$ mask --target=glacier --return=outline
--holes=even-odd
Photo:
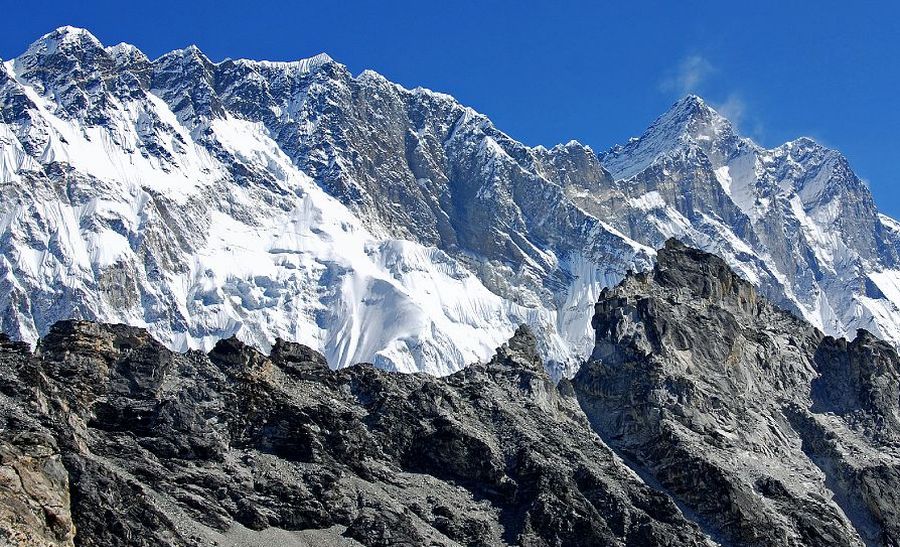
[[[142,326],[173,350],[210,349],[218,339],[234,335],[264,350],[278,337],[320,349],[334,367],[368,361],[390,370],[445,375],[487,358],[524,322],[531,326],[554,376],[572,375],[594,344],[589,320],[601,289],[653,264],[656,249],[671,236],[719,255],[769,297],[830,334],[843,335],[860,327],[900,344],[900,224],[877,211],[869,191],[839,153],[802,138],[769,151],[736,134],[731,124],[697,96],[680,100],[639,138],[599,154],[575,141],[549,148],[527,147],[497,129],[488,118],[443,93],[401,87],[369,69],[356,76],[325,54],[293,62],[241,60],[211,61],[194,45],[151,60],[131,44],[105,46],[86,30],[65,26],[38,39],[21,55],[0,65],[0,328],[32,345],[57,319],[80,318]]]

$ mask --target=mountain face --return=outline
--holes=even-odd
[[[617,283],[629,270],[649,270],[658,247],[671,236],[720,255],[766,295],[830,334],[843,335],[861,326],[894,343],[900,342],[900,269],[897,265],[900,225],[876,211],[870,194],[841,155],[804,138],[770,151],[736,135],[731,125],[695,96],[680,101],[640,138],[599,155],[575,141],[551,148],[523,146],[449,96],[422,89],[407,90],[368,70],[355,77],[325,54],[295,62],[231,60],[213,63],[194,46],[151,60],[131,45],[104,46],[86,30],[63,27],[37,40],[23,54],[0,67],[0,328],[33,345],[58,319],[79,318],[143,326],[172,350],[211,349],[218,340],[233,335],[268,352],[277,337],[316,347],[336,368],[367,360],[384,369],[447,374],[486,358],[523,323],[530,325],[553,377],[571,376],[593,346],[588,317],[601,288]]]
[[[716,541],[734,545],[895,545],[900,543],[900,515],[897,503],[900,486],[900,361],[893,347],[861,329],[852,341],[825,336],[818,329],[758,296],[757,288],[732,272],[723,260],[669,239],[652,271],[631,276],[601,295],[592,321],[597,341],[591,358],[572,379],[576,396],[597,433],[647,481],[673,497]]]
[[[444,377],[395,374],[365,364],[331,371],[323,355],[307,347],[277,339],[268,356],[234,338],[219,341],[210,352],[173,352],[136,327],[67,320],[54,325],[32,353],[27,343],[0,341],[0,535],[21,545],[581,545],[775,545],[808,546],[896,545],[900,539],[897,493],[900,489],[900,359],[891,345],[861,331],[853,341],[833,338],[763,298],[720,259],[671,240],[660,252],[654,270],[633,275],[600,296],[593,319],[596,341],[592,357],[571,380],[553,381],[541,359],[534,334],[524,325],[489,360]]]
[[[592,431],[573,394],[560,394],[538,356],[533,335],[524,327],[485,365],[474,365],[446,378],[385,372],[364,364],[332,372],[321,355],[303,346],[277,340],[269,357],[232,338],[220,341],[207,356],[199,352],[172,353],[139,328],[61,321],[41,341],[33,357],[23,343],[0,342],[0,366],[4,381],[0,448],[2,477],[26,476],[21,482],[0,482],[0,534],[33,540],[35,545],[225,545],[561,545],[705,545],[701,529],[684,518],[670,498],[644,485]]]
[[[613,206],[597,209],[598,214],[618,216],[617,226],[627,226],[626,234],[635,239],[658,244],[671,235],[725,258],[742,276],[760,288],[765,295],[830,334],[845,335],[861,327],[897,344],[899,319],[895,290],[898,264],[898,223],[878,213],[870,193],[841,154],[804,137],[769,151],[736,134],[730,123],[696,97],[687,97],[654,123],[642,137],[602,154],[601,161],[617,180],[614,198],[635,204],[638,210]]]

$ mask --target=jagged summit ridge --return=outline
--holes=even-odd
[[[257,61],[246,59],[240,59],[235,62],[284,70],[299,74],[307,73],[323,65],[336,62],[329,54],[322,52],[311,57],[292,61]]]
[[[104,49],[111,54],[126,54],[147,58],[135,45],[124,42],[104,48],[100,40],[87,29],[65,25],[57,28],[39,38],[29,46],[21,57],[30,57],[52,55],[58,53],[65,53],[73,49],[89,50],[96,49]],[[311,57],[290,61],[258,61],[246,59],[239,59],[234,62],[243,62],[263,64],[285,68],[293,68],[300,72],[307,72],[311,69],[327,63],[336,62],[326,53],[322,52]],[[174,50],[160,56],[160,58],[172,55],[180,56],[189,55],[198,55],[206,57],[197,45],[191,44],[184,48]],[[227,62],[231,59],[220,62]]]
[[[0,177],[4,182],[0,247],[0,325],[14,336],[34,343],[57,319],[79,317],[144,326],[173,349],[208,348],[232,335],[266,349],[278,338],[302,342],[323,352],[335,367],[368,360],[388,369],[446,374],[487,357],[523,322],[533,328],[542,356],[557,375],[571,374],[593,347],[588,315],[602,287],[614,285],[629,270],[649,270],[658,247],[672,235],[719,255],[764,294],[833,335],[863,327],[882,337],[900,341],[895,282],[899,230],[876,210],[867,189],[842,158],[803,142],[766,152],[737,135],[703,101],[690,96],[651,132],[668,134],[688,128],[689,139],[648,138],[601,157],[581,144],[528,148],[495,127],[488,118],[443,93],[404,88],[369,70],[355,77],[342,65],[321,56],[298,62],[210,61],[197,47],[178,50],[151,61],[133,47],[109,47],[69,29],[51,40],[66,42],[66,54],[24,55],[4,63],[0,79]],[[639,164],[650,163],[629,180],[618,180],[603,164]],[[637,153],[652,142],[661,155]]]

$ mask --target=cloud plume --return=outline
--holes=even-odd
[[[676,92],[680,95],[685,95],[691,93],[698,93],[700,87],[704,81],[715,70],[710,62],[702,56],[698,55],[691,55],[682,59],[677,66],[668,73],[662,81],[660,85],[661,90],[668,92]]]

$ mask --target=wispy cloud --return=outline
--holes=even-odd
[[[744,121],[747,108],[745,101],[738,95],[733,93],[728,96],[724,102],[712,104],[713,108],[732,123],[736,127],[741,127]]]
[[[659,89],[664,94],[682,97],[688,94],[706,95],[710,105],[720,114],[731,122],[738,133],[762,142],[765,135],[764,127],[760,119],[752,113],[742,94],[733,88],[722,101],[715,101],[714,97],[722,97],[722,91],[726,91],[718,80],[725,75],[703,55],[693,54],[682,58],[678,63],[666,72],[660,82]]]
[[[713,66],[707,59],[700,55],[691,55],[682,59],[677,66],[668,72],[660,84],[660,89],[665,92],[676,92],[680,95],[685,95],[691,93],[698,93],[702,84],[714,70]]]
[[[724,101],[718,102],[710,102],[714,109],[724,117],[730,121],[739,134],[751,137],[759,143],[764,143],[765,137],[765,129],[761,120],[751,112],[744,98],[739,93],[733,92],[728,95]]]

